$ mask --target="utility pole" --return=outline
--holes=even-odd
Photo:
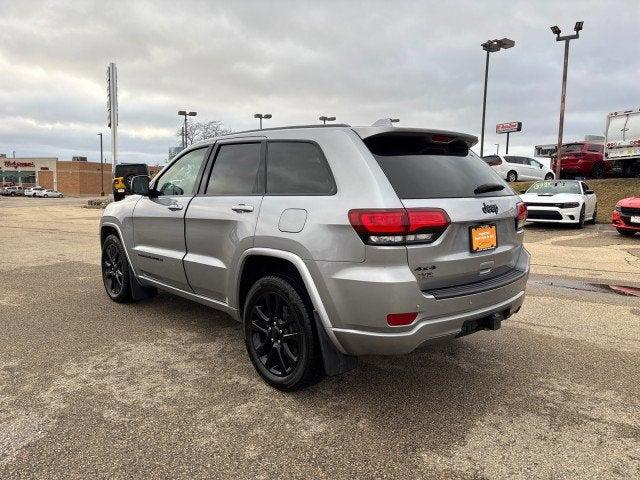
[[[117,84],[117,71],[115,63],[113,62],[109,64],[107,72],[108,96],[108,126],[111,130],[111,150],[113,166],[113,173],[115,173],[115,168],[118,162],[117,155],[117,137],[118,115]]]
[[[502,39],[488,40],[481,45],[484,51],[486,51],[485,73],[484,78],[484,92],[483,97],[482,120],[481,133],[480,152],[480,156],[483,156],[486,110],[487,90],[488,80],[489,58],[490,54],[498,51],[502,49],[506,49],[511,48],[515,45],[515,41],[507,38]]]
[[[101,174],[101,196],[104,196],[104,168],[103,147],[103,134],[101,133],[96,134],[100,137],[100,160],[101,170],[100,168]]]
[[[579,38],[579,33],[583,28],[583,21],[577,21],[574,27],[575,34],[569,35],[561,36],[561,29],[557,26],[550,27],[553,34],[556,34],[556,41],[564,41],[564,59],[562,83],[559,124],[558,133],[558,138],[556,152],[556,159],[555,178],[560,179],[561,173],[561,158],[562,154],[561,150],[563,141],[563,136],[564,118],[566,94],[567,73],[568,67],[569,46],[570,40],[577,39]]]

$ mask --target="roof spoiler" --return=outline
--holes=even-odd
[[[363,140],[375,136],[383,136],[392,135],[417,137],[422,136],[439,143],[451,143],[455,141],[459,141],[464,142],[469,149],[478,142],[478,137],[463,133],[448,131],[431,129],[395,127],[389,122],[385,126],[381,125],[366,127],[351,127]]]

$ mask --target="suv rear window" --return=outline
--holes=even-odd
[[[405,143],[406,135],[386,135],[382,134],[364,139],[365,143],[382,169],[400,199],[459,198],[479,196],[508,196],[514,194],[511,190],[492,168],[466,146],[461,140],[446,144],[433,143],[424,137],[424,142],[413,138]],[[474,195],[475,188],[485,184],[495,184],[504,185],[505,189]]]

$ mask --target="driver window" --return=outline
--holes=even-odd
[[[201,148],[190,152],[186,154],[179,159],[159,178],[156,184],[156,188],[161,196],[170,196],[193,195],[198,174],[204,161],[207,148]]]

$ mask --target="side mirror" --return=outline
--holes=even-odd
[[[135,194],[145,196],[149,196],[150,192],[149,185],[150,177],[145,175],[134,176],[131,182],[131,190],[132,194]]]
[[[541,164],[539,164],[539,168],[542,169],[543,167],[543,165]]]
[[[592,190],[585,190],[585,194],[590,195],[596,193]]]

